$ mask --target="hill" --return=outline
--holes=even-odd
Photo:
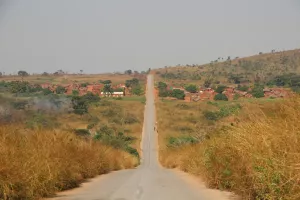
[[[156,81],[161,81],[170,83],[175,86],[183,86],[188,83],[196,84],[199,86],[215,87],[220,84],[231,86],[240,84],[245,85],[252,85],[256,83],[272,86],[280,86],[293,87],[298,86],[300,70],[300,49],[286,51],[267,53],[266,54],[260,53],[251,57],[239,58],[237,57],[233,59],[229,57],[225,59],[220,58],[208,64],[201,65],[167,66],[153,71],[156,75]],[[292,79],[292,83],[288,82]]]

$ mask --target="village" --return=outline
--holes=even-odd
[[[105,93],[104,88],[106,84],[97,83],[89,84],[82,84],[78,83],[66,84],[52,84],[46,83],[40,85],[42,89],[48,89],[54,93],[55,93],[57,88],[62,86],[65,90],[65,94],[67,95],[71,95],[76,91],[77,91],[79,96],[81,96],[85,95],[90,92],[101,97],[120,97],[127,96],[131,95],[129,88],[128,88],[123,84],[112,85],[110,89],[112,90],[110,92],[106,92]]]
[[[254,89],[250,87],[247,87],[246,91],[234,86],[221,86],[224,88],[220,91],[216,91],[219,89],[217,87],[216,89],[210,88],[206,88],[199,86],[198,89],[192,92],[188,91],[186,87],[175,87],[170,85],[166,85],[165,91],[169,91],[169,95],[170,94],[175,90],[183,92],[182,93],[182,98],[175,97],[174,95],[165,96],[161,95],[161,90],[158,86],[155,93],[157,97],[166,97],[167,99],[174,100],[181,99],[185,101],[186,102],[195,102],[209,100],[209,101],[214,100],[219,100],[217,99],[216,99],[216,95],[221,94],[226,96],[226,98],[225,99],[230,101],[233,100],[249,98],[288,98],[292,96],[293,92],[290,90],[286,88],[271,88],[265,87],[261,88],[261,93],[259,97],[255,96],[252,91]]]

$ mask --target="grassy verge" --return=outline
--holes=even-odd
[[[114,170],[134,167],[136,163],[136,159],[126,153],[108,146],[105,146],[98,142],[82,139],[69,132],[41,130],[29,131],[24,130],[23,127],[18,127],[10,125],[0,126],[0,161],[1,165],[0,170],[0,199],[35,199],[46,196],[53,195],[55,192],[75,187],[85,179]]]
[[[49,101],[40,100],[36,100],[39,104],[29,107],[23,106],[22,102],[28,99],[20,98],[17,100],[10,98],[0,97],[0,199],[38,199],[42,197],[50,196],[59,191],[76,187],[84,180],[109,171],[136,167],[139,163],[139,144],[142,132],[144,104],[142,102],[132,101],[106,100],[102,99],[89,105],[87,114],[77,115],[62,106],[58,109],[48,109]],[[36,105],[43,108],[42,110],[34,110]],[[58,100],[65,100],[66,98],[60,96]]]
[[[210,187],[225,190],[232,191],[240,195],[244,199],[300,199],[300,169],[299,165],[300,155],[300,126],[299,122],[300,112],[300,98],[282,101],[258,103],[253,102],[243,103],[239,111],[224,108],[230,103],[225,103],[214,105],[205,103],[191,104],[182,104],[166,102],[158,102],[159,137],[160,147],[160,160],[163,165],[171,168],[176,167],[188,172],[202,177]],[[205,116],[205,112],[211,112],[221,117],[210,118]]]

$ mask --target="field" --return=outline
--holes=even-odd
[[[166,168],[178,168],[184,171],[198,176],[206,182],[209,187],[231,191],[239,195],[244,199],[300,199],[300,170],[299,166],[300,146],[300,127],[298,122],[300,99],[296,98],[283,100],[277,99],[248,99],[233,101],[212,101],[187,103],[179,100],[169,101],[157,99],[157,114],[160,154],[160,161]]]
[[[32,75],[23,77],[19,76],[4,76],[0,78],[0,80],[5,81],[20,81],[22,80],[37,84],[49,83],[54,84],[67,84],[76,82],[77,83],[99,83],[100,80],[104,81],[105,80],[111,80],[113,84],[116,84],[125,83],[125,81],[131,79],[132,77],[131,75],[119,74],[97,74],[93,75],[57,75],[59,76],[51,75],[44,76],[42,75]]]
[[[144,95],[119,98],[101,98],[91,93],[82,96],[51,93],[47,94],[31,89],[23,89],[23,85],[18,86],[18,94],[12,92],[13,85],[1,84],[0,89],[0,164],[0,199],[36,199],[51,196],[59,191],[76,187],[86,179],[115,170],[135,167],[139,164],[140,142],[142,133],[145,99]],[[103,80],[111,80],[112,84],[123,83],[133,76],[95,75],[91,76],[73,76],[67,81],[74,80],[81,82],[89,82]],[[52,77],[48,79],[41,76],[28,76],[23,79],[32,83],[43,83],[47,80],[51,83],[63,84],[64,80],[60,77]],[[10,81],[16,78],[5,76],[0,80]]]

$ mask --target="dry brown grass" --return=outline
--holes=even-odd
[[[0,199],[36,199],[45,196],[53,195],[55,192],[77,186],[81,182],[85,179],[114,170],[134,167],[137,163],[136,159],[128,154],[92,141],[80,139],[73,134],[67,132],[38,130],[34,131],[27,131],[20,127],[10,125],[0,126],[0,195]]]
[[[161,160],[163,165],[167,167],[177,167],[188,172],[204,178],[210,187],[233,191],[243,197],[243,199],[264,199],[268,200],[279,199],[300,199],[300,126],[299,122],[300,112],[300,97],[282,102],[267,103],[259,105],[257,104],[247,104],[243,105],[243,111],[239,116],[239,124],[225,130],[219,130],[218,134],[212,135],[210,139],[196,145],[190,145],[175,149],[165,148],[161,148]],[[158,115],[166,120],[164,124],[160,124],[160,145],[164,147],[165,143],[162,137],[167,136],[161,131],[169,131],[166,124],[177,124],[173,116],[172,121],[169,121],[159,106]]]
[[[67,84],[75,82],[82,83],[87,83],[85,82],[94,83],[99,83],[99,80],[111,80],[113,84],[116,84],[125,83],[125,81],[133,78],[132,76],[123,74],[94,74],[90,75],[71,75],[57,76],[51,75],[47,76],[37,75],[33,75],[25,77],[15,76],[2,76],[0,80],[8,81],[12,81],[21,80],[28,81],[32,83],[36,83],[39,84],[43,83],[60,84]]]

